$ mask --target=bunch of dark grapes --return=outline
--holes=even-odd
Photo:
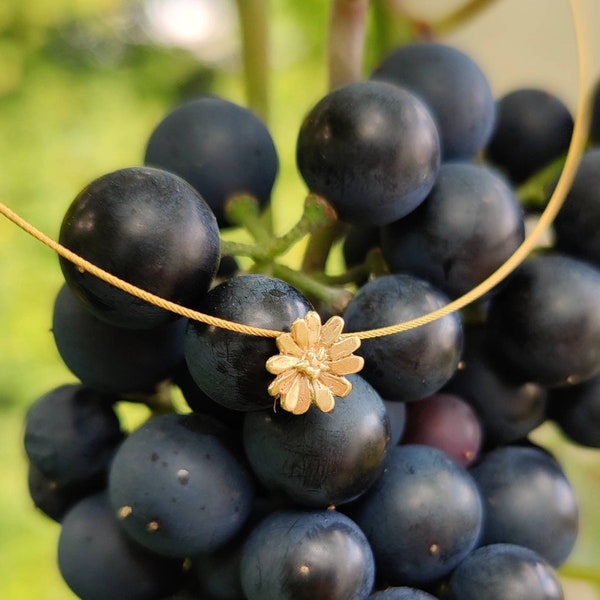
[[[368,79],[335,88],[310,109],[299,126],[296,163],[309,193],[336,213],[349,277],[342,305],[325,301],[321,290],[335,287],[326,275],[281,269],[282,238],[267,238],[260,229],[278,171],[278,155],[267,127],[252,111],[216,96],[199,97],[172,110],[149,136],[143,164],[104,174],[80,192],[64,215],[59,239],[66,247],[123,280],[177,304],[236,323],[289,333],[285,341],[231,330],[182,316],[121,290],[61,257],[65,282],[55,298],[52,332],[59,354],[78,381],[50,391],[30,406],[24,432],[31,495],[38,508],[61,525],[57,563],[67,585],[83,600],[251,600],[470,599],[552,600],[564,597],[556,570],[567,560],[578,535],[578,505],[573,488],[553,455],[527,438],[544,421],[552,419],[574,443],[600,448],[600,250],[595,233],[600,225],[600,150],[589,147],[554,229],[553,244],[538,248],[503,282],[468,308],[403,332],[365,339],[355,352],[365,367],[347,369],[350,342],[335,341],[336,321],[320,324],[314,313],[343,316],[347,334],[406,322],[444,306],[490,277],[524,241],[526,206],[516,187],[562,157],[568,149],[574,121],[562,101],[542,90],[522,89],[496,100],[485,76],[469,55],[441,43],[419,43],[402,47],[385,58]],[[124,431],[116,409],[122,402],[145,402],[154,412],[138,429]],[[257,243],[232,247],[221,241],[220,230],[250,223]],[[236,249],[256,260],[249,273],[238,269]],[[187,405],[174,410],[168,399],[177,390]]]

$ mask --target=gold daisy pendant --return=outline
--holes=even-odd
[[[293,322],[289,333],[283,333],[276,338],[276,343],[280,353],[269,358],[266,364],[266,369],[276,376],[268,388],[268,393],[279,401],[282,408],[294,414],[304,414],[313,403],[324,412],[329,412],[335,407],[335,397],[345,397],[350,393],[352,386],[349,380],[343,376],[359,372],[364,367],[364,359],[352,353],[360,347],[360,339],[355,336],[341,336],[345,321],[340,316],[333,316],[323,324],[318,313],[310,310],[304,318],[298,318]]]

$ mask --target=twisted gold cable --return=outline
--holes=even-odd
[[[565,164],[554,192],[534,228],[508,260],[487,278],[470,291],[441,308],[414,319],[384,327],[356,332],[341,334],[362,339],[375,338],[402,332],[427,324],[465,307],[481,297],[497,285],[521,264],[535,246],[541,236],[554,220],[565,200],[574,178],[586,144],[591,114],[591,103],[586,85],[589,74],[584,39],[584,29],[580,0],[569,0],[576,41],[578,73],[578,94],[574,127]],[[256,327],[218,318],[174,303],[127,282],[96,266],[49,237],[0,201],[0,213],[26,232],[81,269],[128,293],[157,306],[192,320],[240,333],[262,337],[278,337],[282,331]]]

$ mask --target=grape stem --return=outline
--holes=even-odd
[[[245,85],[248,106],[267,123],[269,119],[269,81],[270,77],[269,52],[269,0],[237,0],[242,42],[242,50]]]
[[[250,196],[236,196],[231,198],[226,205],[225,210],[229,221],[238,226],[245,228],[255,240],[256,244],[246,244],[221,240],[221,253],[227,255],[240,255],[249,257],[260,263],[270,263],[277,257],[283,254],[307,235],[327,226],[336,221],[336,214],[331,205],[318,195],[310,194],[305,199],[304,208],[301,218],[287,233],[277,237],[272,235],[265,225],[261,217],[259,204],[256,199]]]
[[[308,234],[331,229],[330,224],[338,224],[335,212],[331,205],[318,195],[310,194],[305,199],[303,214],[300,219],[287,233],[278,237],[270,235],[261,219],[260,208],[257,200],[250,196],[237,196],[230,199],[225,208],[227,216],[230,222],[246,229],[255,240],[255,244],[250,244],[221,240],[221,255],[245,256],[254,260],[253,272],[269,273],[286,281],[310,298],[326,303],[327,307],[335,313],[341,312],[352,297],[352,293],[341,286],[349,280],[328,282],[320,269],[321,273],[312,273],[297,271],[274,261],[277,257],[283,254]],[[364,279],[367,266],[362,266],[351,273]]]
[[[343,312],[353,296],[352,292],[342,287],[336,286],[330,286],[317,280],[316,278],[302,271],[299,271],[278,263],[272,263],[272,275],[286,281],[306,295],[313,303],[316,300],[323,302],[332,313],[337,314]]]
[[[419,37],[422,28],[414,19],[400,11],[396,5],[395,0],[373,0],[373,22],[374,30],[373,41],[376,46],[376,51],[373,60],[377,63],[397,46],[406,44],[412,42]]]
[[[342,85],[360,80],[362,76],[363,58],[369,0],[332,0],[329,24],[328,55],[329,89],[333,89]]]
[[[392,21],[399,22],[404,24],[401,30],[402,39],[395,42],[408,41],[412,38],[431,39],[443,36],[469,22],[496,0],[467,0],[462,6],[433,22],[427,22],[411,14],[406,8],[404,0],[381,0],[383,8]]]
[[[496,0],[468,0],[465,4],[441,19],[431,25],[430,29],[437,36],[443,35],[455,29],[461,25],[469,22],[481,12],[492,4]]]
[[[551,194],[551,187],[558,179],[566,161],[566,154],[563,154],[535,173],[526,181],[517,188],[517,195],[521,203],[525,208],[536,211],[543,210]]]
[[[261,217],[259,204],[256,198],[248,195],[237,195],[228,199],[225,205],[225,213],[229,222],[242,227],[247,230],[258,245],[265,246],[270,244],[272,236],[268,228]]]
[[[124,394],[122,399],[128,402],[144,404],[148,407],[153,415],[169,414],[176,411],[175,410],[171,393],[173,383],[169,379],[158,384],[154,392],[148,393],[138,393]]]

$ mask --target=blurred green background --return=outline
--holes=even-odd
[[[194,94],[210,90],[245,105],[239,24],[234,0],[3,0],[0,4],[0,199],[55,239],[65,210],[84,184],[111,170],[141,163],[147,137],[154,126],[175,103]],[[60,578],[54,558],[59,527],[35,511],[28,496],[21,424],[28,405],[51,388],[74,380],[57,355],[50,332],[52,303],[63,280],[55,254],[0,217],[0,545],[0,599],[5,600],[67,600],[74,597]],[[574,109],[577,97],[577,70],[573,29],[567,0],[497,0],[472,19],[449,33],[445,39],[468,51],[486,71],[497,95],[521,85],[548,87]],[[282,232],[300,215],[304,188],[293,163],[296,132],[304,113],[327,89],[325,50],[328,3],[324,0],[271,0],[269,11],[271,55],[269,123],[280,155],[281,169],[274,196],[275,224]],[[562,572],[567,600],[600,600],[600,452],[578,448],[564,440],[552,426],[544,425],[532,437],[556,453],[578,493],[581,504],[581,535],[571,559]],[[590,34],[600,29],[600,2],[585,0],[576,3],[585,14],[586,50],[592,79],[599,73],[599,37]],[[443,0],[384,0],[391,5],[395,1],[420,18],[434,20],[465,1]],[[390,40],[389,27],[370,23],[367,63],[374,61]],[[135,419],[135,414],[125,413],[123,419]]]

